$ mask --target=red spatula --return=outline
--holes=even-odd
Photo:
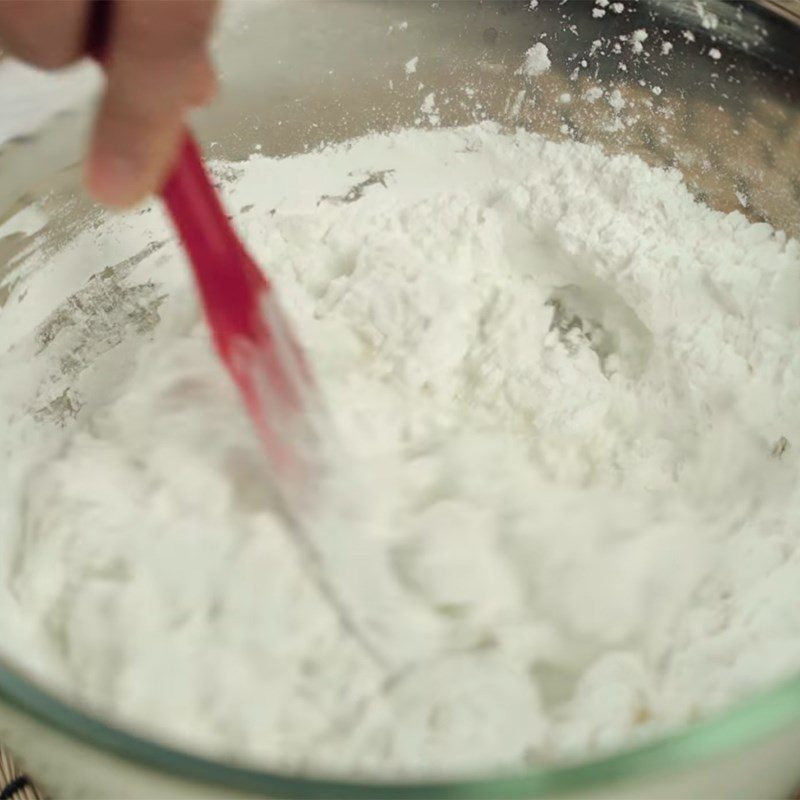
[[[306,412],[315,392],[307,364],[277,301],[273,287],[249,255],[230,224],[203,164],[199,148],[187,131],[174,167],[161,192],[163,199],[188,255],[214,342],[222,360],[238,386],[254,424],[281,479],[302,479],[314,438]]]
[[[161,191],[161,196],[179,234],[195,277],[207,321],[218,353],[237,386],[274,467],[282,491],[309,478],[315,439],[307,412],[316,393],[306,361],[277,302],[272,286],[250,256],[231,225],[203,163],[200,149],[188,130],[184,135],[174,166]],[[111,0],[95,0],[92,9],[87,50],[99,63],[103,62],[112,9]]]

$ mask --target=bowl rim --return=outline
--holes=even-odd
[[[560,796],[580,790],[606,788],[616,783],[668,772],[676,772],[761,741],[786,729],[791,723],[800,720],[800,675],[796,675],[684,728],[662,734],[642,744],[577,763],[517,771],[495,775],[436,780],[385,781],[321,775],[294,775],[227,763],[208,756],[192,754],[154,740],[71,705],[0,657],[0,700],[69,737],[138,766],[168,776],[247,793],[310,800],[333,798],[352,800],[398,799],[413,800],[454,800],[486,798],[513,800]]]
[[[756,692],[685,727],[659,734],[638,745],[628,746],[608,754],[572,763],[482,776],[433,780],[399,780],[392,782],[327,775],[297,775],[229,763],[158,742],[119,723],[106,722],[92,710],[79,708],[16,666],[0,653],[0,702],[78,742],[139,767],[162,775],[254,795],[315,800],[484,800],[488,797],[498,800],[532,800],[536,798],[557,797],[587,789],[601,790],[619,783],[689,769],[778,735],[800,720],[800,672],[773,685]],[[800,24],[800,13],[788,17],[786,0],[757,0],[755,10],[796,29]]]

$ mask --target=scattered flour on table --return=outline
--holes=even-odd
[[[800,246],[767,226],[696,204],[676,172],[653,170],[634,157],[606,157],[598,149],[485,126],[383,135],[292,158],[216,166],[231,208],[258,261],[268,269],[307,349],[346,453],[314,512],[317,536],[363,627],[392,658],[390,667],[376,665],[342,626],[318,590],[294,535],[274,505],[257,442],[200,323],[188,272],[160,211],[104,218],[57,253],[35,253],[0,317],[0,436],[8,471],[0,489],[0,642],[5,653],[114,717],[187,747],[293,770],[407,775],[465,773],[591,756],[693,721],[800,666],[800,487],[795,442],[800,436]],[[100,257],[121,272],[104,271],[87,280]],[[73,299],[58,306],[54,282]],[[70,404],[56,425],[48,413]]]

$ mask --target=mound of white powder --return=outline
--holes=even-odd
[[[181,745],[284,769],[388,775],[471,773],[590,756],[693,721],[800,667],[800,477],[793,443],[800,432],[800,245],[763,225],[695,203],[676,172],[655,171],[636,159],[486,126],[378,136],[282,161],[259,157],[217,169],[248,245],[271,276],[308,352],[343,448],[328,493],[310,513],[328,577],[386,661],[378,664],[343,626],[318,587],[296,535],[276,508],[257,441],[210,346],[179,251],[158,211],[105,219],[48,259],[48,284],[31,271],[0,316],[0,416],[10,475],[0,492],[3,525],[0,636],[2,647],[112,717]],[[145,334],[130,323],[116,340],[85,301],[72,301],[70,324],[30,329],[44,315],[54,275],[79,293],[99,248],[108,264],[126,261],[125,292],[150,292],[159,323]],[[65,369],[76,361],[66,428],[20,414],[26,375],[48,357]]]

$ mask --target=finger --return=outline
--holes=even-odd
[[[111,25],[107,66],[107,87],[96,125],[87,166],[86,182],[91,193],[103,203],[114,206],[128,206],[159,189],[174,158],[186,109],[198,95],[210,90],[204,79],[207,48],[216,3],[206,0],[160,0],[156,3],[137,0],[117,0]]]
[[[0,38],[7,49],[16,57],[41,68],[54,69],[66,66],[82,56],[85,29],[88,15],[88,0],[0,0]]]
[[[208,105],[216,95],[218,90],[218,84],[216,75],[216,71],[210,59],[207,55],[204,59],[197,64],[194,75],[190,82],[189,90],[187,99],[190,106],[195,107]]]

